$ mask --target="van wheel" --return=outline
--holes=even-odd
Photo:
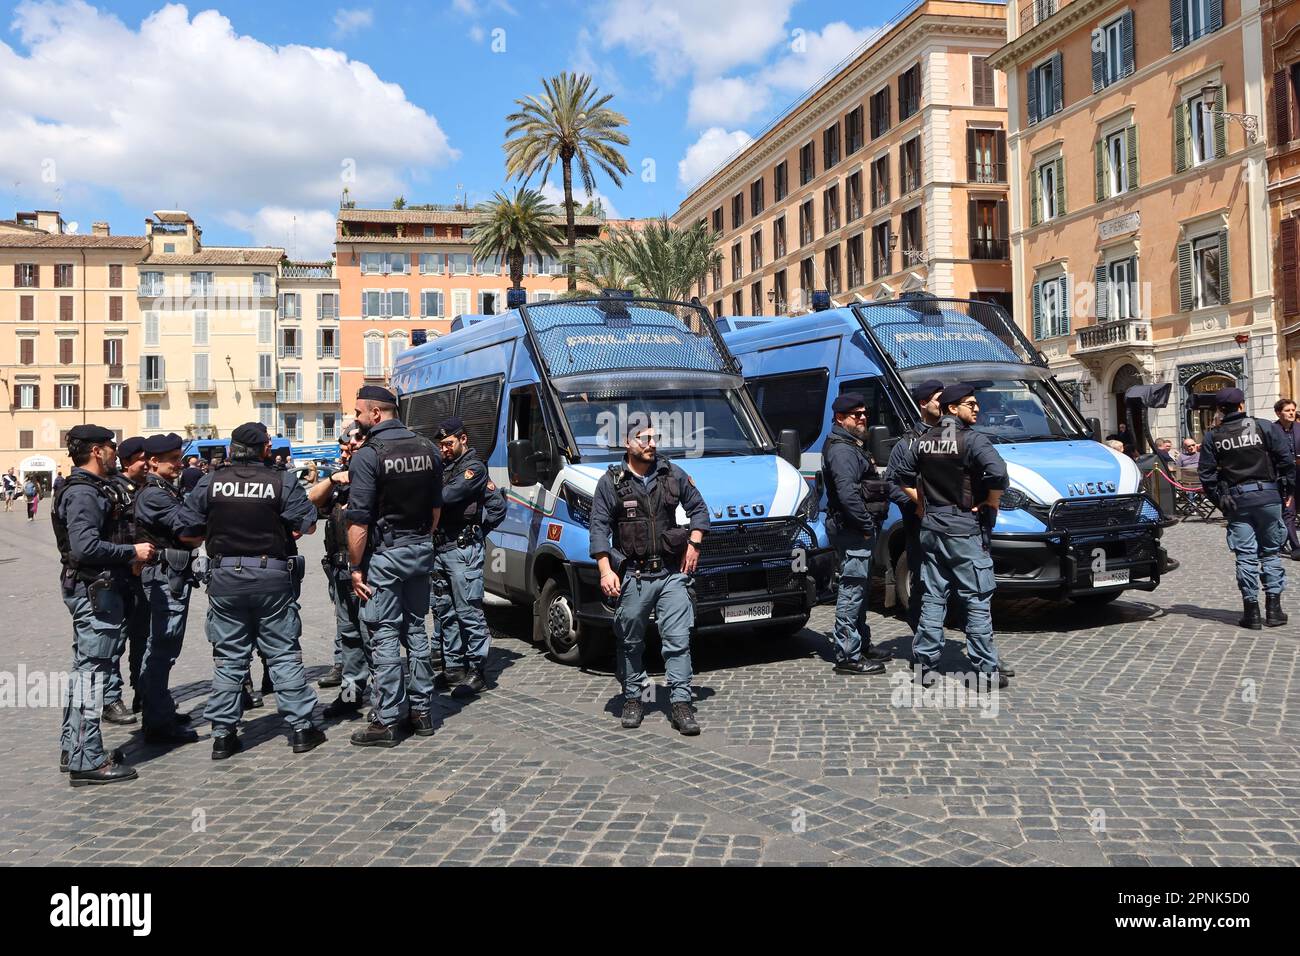
[[[537,599],[536,610],[534,643],[546,646],[552,657],[561,663],[575,665],[580,663],[581,655],[580,626],[576,611],[576,603],[569,591],[567,582],[560,578],[551,578],[546,581]]]
[[[906,619],[910,600],[911,583],[906,551],[904,549],[899,555],[894,567],[895,589],[896,604],[899,616]]]
[[[1096,594],[1079,594],[1071,595],[1070,600],[1075,603],[1085,607],[1101,607],[1110,604],[1121,596],[1123,592],[1117,591],[1113,592]]]

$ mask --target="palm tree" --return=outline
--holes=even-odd
[[[582,246],[572,253],[564,252],[562,259],[566,265],[572,265],[577,284],[583,288],[585,294],[610,289],[624,289],[636,292],[640,291],[620,256],[606,239]]]
[[[554,165],[559,162],[562,172],[566,228],[566,244],[571,256],[576,250],[576,235],[572,164],[576,160],[583,185],[589,196],[596,190],[593,164],[605,173],[617,187],[622,184],[622,176],[630,172],[627,162],[617,147],[629,145],[629,138],[617,128],[628,124],[626,117],[606,106],[613,95],[597,93],[589,76],[565,71],[549,79],[543,79],[544,94],[516,100],[519,110],[507,116],[505,149],[507,174],[526,181],[540,170],[544,186]],[[568,290],[576,290],[576,276],[571,265],[568,270]]]
[[[403,196],[396,197],[391,205],[394,210],[403,210],[406,206],[406,201]]]
[[[558,255],[556,246],[562,239],[555,222],[559,213],[539,191],[519,186],[513,198],[498,191],[492,199],[479,204],[475,209],[481,216],[474,229],[475,244],[474,255],[479,260],[499,255],[506,261],[513,289],[521,289],[525,256],[530,252],[554,257]]]
[[[654,298],[677,301],[688,301],[695,286],[721,262],[721,254],[715,250],[716,235],[702,221],[682,230],[670,224],[665,216],[641,224],[639,228],[616,228],[602,244],[627,274],[631,284],[642,294]]]

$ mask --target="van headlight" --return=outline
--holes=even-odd
[[[567,482],[562,484],[560,495],[565,502],[571,516],[576,523],[584,527],[589,527],[593,502],[593,497],[578,490]]]
[[[807,487],[805,495],[796,508],[794,516],[801,519],[810,521],[817,517],[819,510],[819,496],[813,487]]]
[[[1024,509],[1030,504],[1031,500],[1025,493],[1013,488],[1008,488],[1001,496],[999,504],[999,510],[1004,511],[1014,511]]]

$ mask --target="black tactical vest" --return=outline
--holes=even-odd
[[[153,525],[137,519],[134,523],[135,542],[153,543],[159,549],[189,549],[178,538],[170,526]],[[151,474],[146,477],[145,486],[160,489],[179,504],[183,497],[180,491],[173,484]]]
[[[101,537],[121,544],[116,539],[125,525],[125,515],[130,505],[125,490],[114,480],[97,478],[85,472],[76,472],[67,479],[54,499],[51,515],[56,544],[63,567],[76,573],[79,579],[86,580],[94,577],[103,567],[83,565],[72,557],[67,525],[60,508],[63,497],[73,486],[89,486],[109,501],[110,507],[108,516],[100,530]]]
[[[374,449],[378,457],[377,465],[379,493],[378,509],[381,520],[392,533],[428,534],[431,530],[438,472],[436,461],[440,461],[440,453],[430,441],[418,435],[402,438],[384,436],[369,438],[366,446]]]
[[[680,547],[674,540],[664,541],[665,532],[679,531],[676,524],[676,512],[681,496],[681,482],[671,469],[658,474],[653,491],[647,494],[643,485],[624,462],[610,466],[609,471],[614,483],[616,506],[612,516],[618,549],[630,560],[643,561],[658,557],[678,557],[687,535],[668,536],[683,538]]]
[[[237,461],[214,471],[208,490],[208,514],[206,550],[209,557],[265,557],[284,561],[292,552],[288,544],[289,534],[281,515],[284,492],[284,475],[256,461]]]
[[[1208,439],[1213,449],[1220,484],[1229,487],[1250,482],[1271,482],[1276,480],[1276,473],[1257,420],[1247,416],[1238,420],[1218,425],[1212,431]]]
[[[950,506],[967,513],[975,506],[970,473],[964,464],[968,430],[945,422],[940,422],[926,431],[916,439],[915,452],[919,488],[927,508]]]
[[[859,442],[839,435],[833,435],[828,439],[823,451],[823,460],[825,464],[826,452],[832,443],[851,446],[864,461],[865,467],[859,483],[859,489],[866,511],[879,522],[887,513],[889,502],[889,484],[881,479],[874,463]],[[825,481],[828,509],[837,517],[840,528],[849,527],[850,523],[844,520],[846,514],[841,505],[835,483],[827,477]]]
[[[479,496],[456,506],[444,506],[440,517],[439,528],[453,535],[468,526],[482,524],[483,501],[488,493],[486,487],[480,491]],[[486,468],[471,447],[453,463],[445,465],[443,472],[443,486],[445,487],[459,477],[463,478],[464,472],[475,467]]]
[[[123,513],[112,534],[112,543],[125,544],[132,544],[136,542],[135,511],[135,498],[143,486],[134,483],[124,475],[117,473],[108,480],[118,489],[125,503]]]

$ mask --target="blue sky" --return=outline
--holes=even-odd
[[[396,194],[418,202],[480,201],[505,185],[501,146],[506,116],[516,98],[540,90],[539,77],[571,68],[591,73],[628,120],[630,175],[620,190],[602,178],[597,189],[618,215],[643,217],[676,210],[689,182],[710,170],[882,24],[910,5],[909,0],[852,4],[839,0],[746,0],[741,4],[693,0],[452,0],[342,4],[221,0],[213,5],[44,0],[0,6],[0,217],[19,209],[58,208],[82,231],[105,218],[117,233],[138,233],[149,211],[184,207],[199,219],[207,243],[286,245],[301,257],[328,255],[339,194],[345,185],[361,204],[388,204]]]

